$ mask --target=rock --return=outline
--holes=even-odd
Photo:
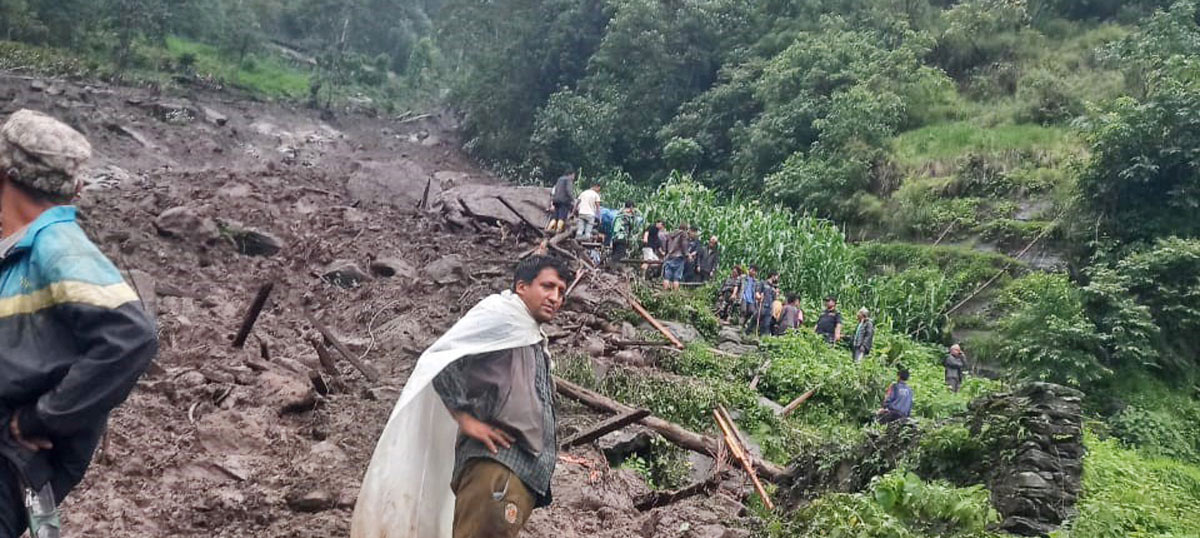
[[[625,349],[615,354],[614,359],[618,362],[632,366],[646,366],[646,357],[640,350],[634,349]]]
[[[47,96],[59,96],[64,94],[66,92],[63,88],[56,86],[50,86],[44,90]]]
[[[743,343],[741,331],[739,331],[737,327],[731,326],[722,326],[719,331],[718,336],[718,341],[721,343],[730,342],[739,344]]]
[[[759,404],[772,410],[774,414],[778,416],[783,413],[784,407],[776,402],[764,396],[759,395],[758,400]]]
[[[154,226],[160,235],[177,238],[194,240],[204,243],[212,242],[219,238],[220,232],[215,221],[210,218],[200,215],[194,208],[187,206],[178,206],[162,212],[154,221]]]
[[[639,332],[631,323],[622,321],[620,331],[621,337],[623,340],[632,341],[639,339]]]
[[[592,336],[585,341],[583,347],[584,351],[591,357],[599,357],[604,355],[606,349],[606,345],[604,341],[598,337]]]
[[[315,489],[309,491],[297,490],[293,490],[292,494],[288,495],[287,502],[288,506],[295,512],[314,513],[326,510],[333,507],[335,499],[328,491],[321,489]]]
[[[358,163],[345,184],[351,199],[362,204],[386,204],[396,208],[413,208],[418,205],[424,193],[428,173],[415,161],[402,159],[394,161],[363,161]],[[430,200],[435,200],[441,189],[436,180],[430,184]]]
[[[225,126],[228,121],[227,116],[209,107],[202,107],[201,111],[202,111],[205,121],[216,126]]]
[[[732,342],[723,342],[717,346],[718,350],[741,356],[753,353],[757,351],[757,347],[752,345],[740,344]]]
[[[47,89],[48,85],[44,80],[35,79],[31,80],[29,85],[30,89],[36,92],[42,92]]]
[[[152,111],[157,119],[173,125],[184,125],[192,122],[195,118],[195,111],[191,106],[186,103],[177,101],[158,101],[151,104]]]
[[[440,185],[444,189],[468,183],[470,174],[466,172],[461,172],[442,170],[434,173],[433,177],[436,183]]]
[[[84,191],[101,190],[106,190],[132,184],[135,180],[134,176],[124,169],[114,165],[109,164],[94,169],[90,171],[84,181]]]
[[[297,374],[274,370],[268,370],[259,375],[258,382],[259,388],[267,400],[272,401],[275,407],[282,413],[304,412],[313,408],[316,402],[315,390],[309,380]]]
[[[271,234],[252,229],[230,229],[229,233],[233,240],[236,248],[240,253],[251,256],[270,256],[276,254],[286,245],[280,238]]]
[[[412,279],[417,277],[417,271],[413,266],[403,259],[391,257],[377,259],[372,262],[369,267],[371,274],[377,277],[388,278],[395,277],[405,279]]]
[[[522,226],[522,220],[515,215],[496,198],[501,196],[522,214],[525,218],[535,225],[542,226],[547,220],[545,212],[548,196],[548,190],[541,187],[508,187],[495,185],[465,184],[445,190],[436,198],[436,202],[449,217],[461,219],[465,217],[460,199],[470,208],[470,212],[478,218],[485,220],[502,222],[514,227]]]
[[[622,461],[632,454],[650,449],[653,437],[649,431],[639,426],[631,426],[609,433],[597,440],[597,445],[611,463],[616,464]]]
[[[400,390],[395,387],[387,386],[380,386],[378,387],[372,387],[364,391],[364,397],[369,400],[388,402],[395,401],[400,396]]]
[[[336,260],[326,267],[322,274],[322,278],[335,285],[344,288],[351,288],[356,287],[363,282],[369,281],[371,277],[361,270],[354,261],[346,260]]]
[[[180,375],[175,379],[176,385],[184,388],[201,386],[207,383],[207,377],[201,372],[196,370],[192,370]]]
[[[677,322],[669,321],[660,321],[666,327],[680,340],[685,344],[691,343],[700,340],[702,337],[698,330],[689,325]]]
[[[443,256],[443,257],[425,266],[422,270],[422,276],[440,285],[445,285],[459,282],[465,279],[466,273],[463,258],[457,254]]]

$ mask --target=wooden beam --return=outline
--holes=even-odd
[[[585,444],[598,439],[609,433],[620,429],[626,426],[639,421],[647,417],[651,414],[649,410],[643,409],[636,409],[608,419],[585,431],[577,434],[569,438],[561,443],[561,448],[566,449],[575,446]]]
[[[756,390],[760,380],[762,374],[769,370],[773,360],[768,358],[760,367],[756,372],[754,376],[749,385],[750,390]]]
[[[815,394],[815,388],[806,392],[795,399],[784,407],[780,414],[781,417],[785,417],[796,409]]]
[[[738,461],[749,476],[757,492],[768,510],[773,510],[774,506],[769,495],[758,477],[753,464],[742,440],[741,435],[728,413],[720,403],[713,412],[718,426],[722,431],[734,457]]]
[[[666,506],[690,497],[709,493],[716,489],[723,477],[723,472],[713,475],[707,479],[693,484],[673,492],[657,491],[642,495],[634,499],[634,507],[638,510],[643,512],[656,508]]]
[[[496,196],[497,199],[522,222],[541,236],[545,238],[546,232],[540,227],[536,226],[531,222],[504,198],[501,196]]]
[[[680,349],[684,349],[684,344],[672,333],[648,312],[640,302],[630,294],[623,291],[620,292],[633,309],[642,317],[655,328],[661,332],[674,345]]]
[[[667,440],[683,448],[707,455],[711,457],[719,452],[719,441],[713,438],[698,434],[678,425],[654,416],[649,416],[642,420],[641,424],[654,431]],[[633,408],[555,376],[554,379],[558,393],[578,401],[592,408],[613,413],[626,413],[634,409]],[[772,482],[778,483],[789,476],[784,468],[750,455],[751,460],[757,472],[764,478]]]
[[[268,281],[261,286],[251,304],[233,341],[233,347],[238,348],[242,348],[262,310],[274,286],[274,281]]]
[[[309,312],[305,311],[304,314],[306,318],[339,353],[358,370],[372,383],[378,382],[380,375],[373,367],[361,361],[356,357],[322,324]]]

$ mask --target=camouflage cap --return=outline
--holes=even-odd
[[[91,146],[82,134],[62,122],[39,112],[24,109],[12,114],[0,128],[0,171],[7,172],[11,180],[50,195],[70,198],[76,194],[80,180],[79,174],[91,155]]]

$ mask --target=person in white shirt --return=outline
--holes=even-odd
[[[601,187],[598,183],[593,183],[590,188],[584,191],[578,196],[577,203],[577,238],[585,239],[591,238],[594,232],[596,220],[600,213],[600,203],[602,199],[600,193]]]

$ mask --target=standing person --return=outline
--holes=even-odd
[[[576,177],[574,172],[569,172],[558,178],[551,192],[551,204],[552,218],[547,227],[547,231],[554,232],[560,232],[564,230],[574,204],[575,199],[573,183]]]
[[[610,261],[616,268],[627,257],[630,245],[635,240],[638,227],[635,203],[627,200],[621,213],[616,217],[613,227],[612,254]]]
[[[699,238],[699,229],[693,225],[688,232],[686,261],[685,262],[683,280],[685,282],[697,282],[697,269],[699,250],[701,244]]]
[[[665,228],[665,224],[661,219],[646,228],[642,238],[642,257],[644,262],[656,262],[660,261],[664,246],[663,235]],[[651,273],[651,267],[649,263],[643,263],[641,267],[642,272],[646,279],[650,279]]]
[[[953,392],[957,393],[960,389],[964,371],[966,366],[966,358],[959,344],[953,344],[949,349],[949,353],[943,360],[943,365],[945,369],[945,381],[948,386]]]
[[[546,339],[539,326],[553,319],[561,306],[571,272],[561,260],[536,254],[520,262],[515,271],[512,288],[482,300],[422,354],[382,434],[365,477],[353,517],[351,536],[355,538],[393,537],[468,538],[516,538],[534,508],[547,506],[551,501],[551,479],[557,458],[556,419],[553,403],[554,388]]]
[[[828,343],[833,345],[840,341],[842,334],[843,323],[841,314],[836,308],[836,298],[828,295],[825,299],[825,309],[821,314],[816,322],[815,329],[816,334],[823,336]]]
[[[699,247],[697,251],[697,267],[696,271],[697,281],[702,282],[706,282],[711,279],[714,273],[720,267],[721,251],[721,246],[718,241],[718,237],[714,235],[709,238],[707,243]]]
[[[54,503],[60,502],[82,479],[106,427],[110,412],[124,401],[157,352],[155,324],[143,308],[136,292],[125,283],[118,269],[94,245],[76,222],[76,209],[68,204],[80,191],[79,173],[91,154],[90,144],[80,133],[53,118],[34,111],[20,109],[0,127],[0,269],[0,332],[3,336],[0,363],[0,536],[20,537],[30,522],[23,496],[31,491]],[[49,520],[38,519],[38,524],[58,529],[57,512],[45,505]]]
[[[742,278],[737,290],[740,295],[740,316],[739,323],[745,324],[749,324],[756,314],[756,303],[755,294],[758,286],[757,277],[757,271],[758,269],[756,265],[750,265],[747,272]]]
[[[772,306],[778,294],[778,285],[780,278],[778,271],[771,271],[766,279],[758,282],[755,298],[757,305],[757,315],[751,320],[752,325],[747,325],[747,333],[754,332],[759,335],[773,335],[774,318],[772,314]]]
[[[876,414],[878,422],[884,424],[906,419],[910,416],[914,400],[912,389],[906,384],[910,374],[905,367],[901,366],[898,368],[897,381],[888,387],[883,404]]]
[[[689,240],[689,231],[687,223],[680,223],[679,228],[666,237],[666,254],[663,265],[663,290],[679,290],[679,284],[683,276],[685,262],[688,256]]]
[[[731,272],[730,276],[723,282],[718,294],[716,309],[719,319],[723,322],[728,321],[731,310],[735,305],[738,297],[737,288],[742,275],[742,269],[740,265],[735,265]]]
[[[579,239],[589,239],[593,236],[597,219],[600,214],[601,209],[600,205],[602,198],[600,192],[602,186],[598,183],[593,183],[590,188],[582,192],[579,196],[576,204],[577,208],[577,224],[576,237]]]
[[[858,323],[852,343],[852,354],[853,360],[857,363],[870,353],[873,348],[873,341],[875,329],[873,321],[869,316],[869,310],[864,307],[859,310],[857,314]]]
[[[796,295],[792,294],[787,296],[786,301],[782,309],[776,329],[775,334],[777,336],[785,335],[789,331],[794,330],[799,328],[803,322],[803,312],[800,308],[799,299]]]

